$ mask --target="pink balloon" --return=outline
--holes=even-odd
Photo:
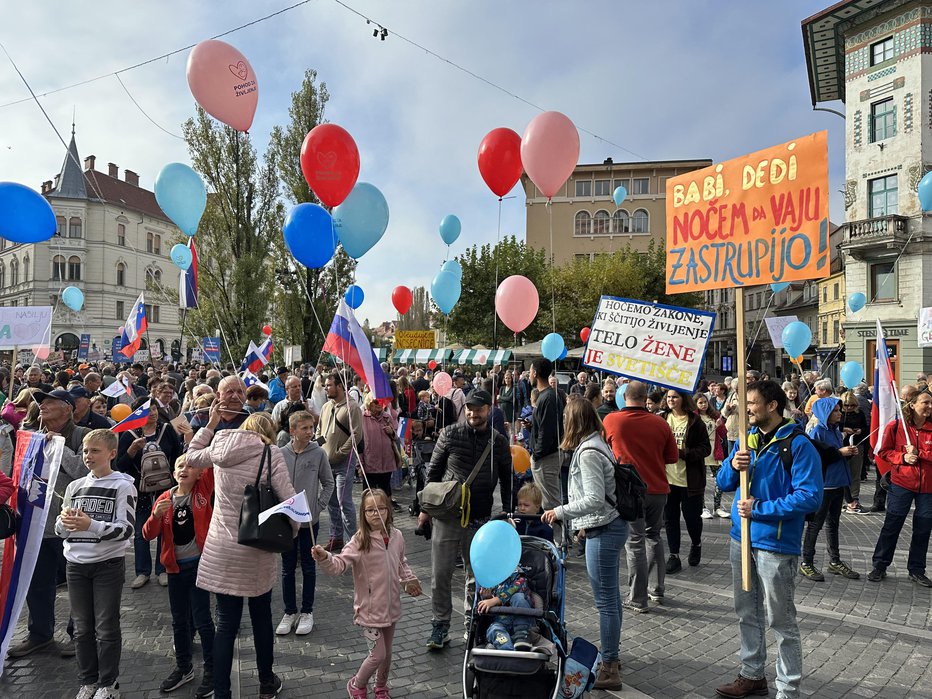
[[[533,119],[525,130],[521,143],[521,157],[524,170],[544,196],[551,199],[566,182],[574,170],[578,162],[580,145],[578,132],[572,121],[562,113],[551,111],[542,113]]]
[[[252,124],[258,102],[258,86],[254,71],[245,56],[233,46],[222,41],[212,39],[199,42],[189,54],[186,71],[188,84],[195,99],[210,115],[239,131],[247,132]]]
[[[435,374],[432,385],[435,392],[440,396],[445,396],[452,388],[453,383],[452,378],[447,372],[440,371]]]
[[[537,315],[539,307],[539,297],[537,289],[529,279],[520,275],[514,275],[508,277],[501,282],[496,292],[495,305],[498,315],[506,326],[517,334],[527,328]]]

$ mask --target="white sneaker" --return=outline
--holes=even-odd
[[[96,692],[93,696],[93,699],[120,699],[120,693],[116,686],[112,686],[102,687],[104,686],[98,688]]]
[[[164,572],[158,575],[158,579],[159,585],[163,587],[168,587],[168,574]]]
[[[137,575],[131,584],[131,589],[138,589],[146,585],[149,581],[149,575]]]
[[[708,508],[703,508],[701,515],[700,515],[702,519],[709,519],[713,518],[713,515]]]
[[[78,694],[76,695],[75,699],[93,699],[97,689],[96,683],[91,685],[82,685],[79,690]]]
[[[276,629],[276,635],[286,635],[290,633],[295,624],[298,619],[299,614],[289,614],[285,613]]]
[[[715,513],[717,517],[725,519],[730,518],[730,513],[726,511],[720,507],[715,512]]]
[[[313,630],[314,624],[314,620],[313,613],[300,613],[295,633],[298,635],[304,635],[308,634]]]

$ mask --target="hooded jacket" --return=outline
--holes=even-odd
[[[213,511],[214,477],[213,469],[205,469],[191,492],[191,509],[194,526],[197,549],[203,550]],[[150,541],[161,535],[160,560],[168,573],[176,574],[181,571],[176,559],[173,526],[173,507],[169,507],[160,517],[153,514],[141,525],[143,538]],[[178,485],[160,494],[153,505],[153,511],[158,502],[166,499],[171,503],[172,494],[177,491]]]
[[[287,468],[289,477],[296,493],[306,491],[306,497],[314,523],[318,523],[320,514],[327,506],[334,488],[334,478],[330,464],[324,451],[313,439],[301,453],[295,453],[293,440],[280,449]],[[310,523],[302,523],[302,528],[310,528]]]
[[[932,421],[928,420],[917,430],[913,424],[908,425],[910,443],[917,448],[919,459],[916,464],[908,464],[903,460],[908,446],[904,429],[904,421],[896,420],[886,426],[883,442],[884,447],[878,455],[891,465],[891,482],[915,493],[932,493]]]
[[[69,531],[63,528],[60,513],[55,520],[55,533],[64,540],[64,554],[67,561],[74,563],[97,563],[125,555],[133,540],[137,492],[130,475],[114,471],[99,478],[92,473],[69,483],[65,491],[63,509],[69,507],[81,510],[91,518],[90,527],[85,531]]]
[[[750,527],[752,547],[784,554],[799,555],[801,551],[801,538],[806,514],[818,510],[822,501],[823,483],[820,457],[813,444],[798,432],[790,444],[794,462],[788,474],[779,455],[782,442],[793,435],[797,428],[793,420],[785,420],[768,443],[760,444],[761,434],[756,426],[752,427],[748,436],[748,449],[753,453],[749,470],[749,492],[754,499]],[[731,467],[732,460],[740,445],[736,443],[731,453],[724,461],[716,476],[718,487],[725,492],[735,492],[739,484],[739,472]],[[733,540],[741,542],[741,519],[738,513],[736,496],[731,509],[732,526],[730,534]]]
[[[828,424],[829,417],[841,400],[835,397],[818,398],[812,405],[812,417],[817,423],[806,432],[811,438],[838,449],[844,446],[844,437],[837,423],[833,425]],[[848,466],[846,457],[838,453],[836,458],[827,467],[824,478],[824,488],[828,489],[846,487],[850,487],[850,470]]]
[[[364,440],[364,449],[362,455],[362,463],[365,473],[393,473],[397,467],[395,452],[396,437],[398,422],[392,414],[392,410],[389,408],[384,410],[376,417],[367,410],[363,414],[362,425]],[[386,433],[385,428],[390,428],[391,434]]]

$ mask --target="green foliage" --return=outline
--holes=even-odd
[[[412,304],[407,313],[403,316],[398,314],[395,323],[396,330],[426,330],[432,328],[432,304],[427,290],[423,287],[416,287],[412,289]]]

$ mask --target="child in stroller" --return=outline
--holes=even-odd
[[[533,606],[530,592],[524,573],[518,565],[513,575],[492,589],[479,587],[478,592],[481,599],[477,604],[477,611],[486,615],[499,606],[529,609]],[[533,649],[527,637],[533,621],[531,617],[517,616],[495,615],[486,633],[486,640],[498,650],[515,650],[524,651]]]

